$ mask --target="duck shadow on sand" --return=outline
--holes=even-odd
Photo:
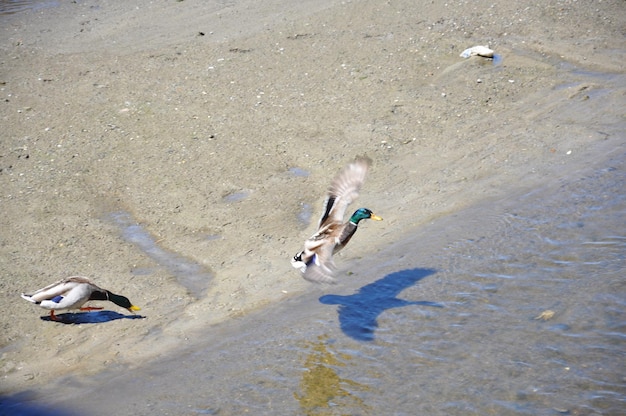
[[[87,324],[102,323],[122,319],[144,319],[145,316],[132,314],[128,315],[121,314],[117,312],[108,310],[104,310],[100,311],[81,312],[73,313],[65,313],[56,315],[56,320],[51,319],[49,315],[40,317],[42,320],[56,322],[64,324]]]
[[[430,275],[434,274],[437,270],[420,268],[399,271],[389,274],[375,282],[362,287],[357,293],[348,296],[334,295],[323,295],[319,300],[322,304],[333,305],[339,305],[338,314],[341,330],[348,336],[359,341],[372,341],[374,337],[374,332],[378,325],[377,319],[380,314],[389,309],[412,305],[436,307],[443,307],[443,305],[427,301],[410,301],[397,298],[398,294],[407,288],[414,285],[419,281]]]

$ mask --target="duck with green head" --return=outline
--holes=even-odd
[[[345,211],[352,201],[358,197],[358,193],[365,179],[366,174],[371,164],[371,160],[366,157],[358,157],[355,161],[349,164],[334,178],[328,191],[324,206],[324,212],[320,219],[317,232],[304,242],[304,249],[293,257],[291,261],[293,266],[299,269],[305,279],[314,282],[335,283],[334,273],[335,267],[333,259],[333,255],[343,248],[350,240],[355,233],[361,220],[368,219],[379,221],[383,219],[376,215],[368,208],[360,208],[356,210],[347,222],[343,222]]]
[[[133,313],[141,309],[134,305],[124,296],[118,295],[107,290],[99,287],[85,277],[77,276],[73,276],[64,279],[38,290],[30,294],[22,294],[21,297],[46,309],[50,310],[50,320],[57,320],[55,314],[55,310],[64,310],[77,309],[85,311],[88,310],[99,310],[104,308],[98,307],[85,307],[82,305],[91,300],[95,300],[110,301],[121,307],[123,307]]]

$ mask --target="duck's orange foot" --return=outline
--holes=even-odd
[[[102,307],[81,307],[80,310],[83,311],[102,310],[104,308]]]

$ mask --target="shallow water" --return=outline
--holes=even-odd
[[[28,10],[38,10],[43,8],[54,7],[58,5],[58,1],[48,0],[0,0],[0,16],[12,14],[22,12]]]
[[[213,277],[212,273],[204,266],[179,254],[167,250],[161,247],[152,235],[143,227],[135,221],[130,213],[123,211],[117,211],[109,215],[110,220],[119,228],[124,239],[136,246],[149,257],[155,261],[159,266],[164,268],[171,274],[176,277],[178,283],[187,289],[188,293],[198,299],[204,296]],[[137,274],[149,274],[153,271],[146,269],[139,269],[134,272]],[[210,236],[207,238],[214,238],[214,236]]]
[[[621,153],[595,167],[527,193],[464,210],[420,228],[411,237],[381,251],[382,262],[359,260],[342,264],[353,275],[343,277],[341,285],[326,287],[312,286],[309,292],[257,313],[209,328],[175,355],[129,372],[116,368],[89,379],[74,377],[64,379],[37,394],[39,403],[50,403],[85,415],[212,414],[387,414],[496,415],[621,414],[626,404],[626,285],[623,273],[626,268],[626,192],[626,155]]]

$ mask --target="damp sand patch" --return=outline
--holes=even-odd
[[[213,273],[205,266],[198,263],[182,255],[163,248],[159,246],[157,240],[126,211],[117,211],[107,215],[120,230],[123,238],[137,247],[146,255],[176,278],[177,282],[185,288],[193,296],[197,299],[203,298],[213,277]],[[147,270],[142,269],[142,274],[149,274]]]

